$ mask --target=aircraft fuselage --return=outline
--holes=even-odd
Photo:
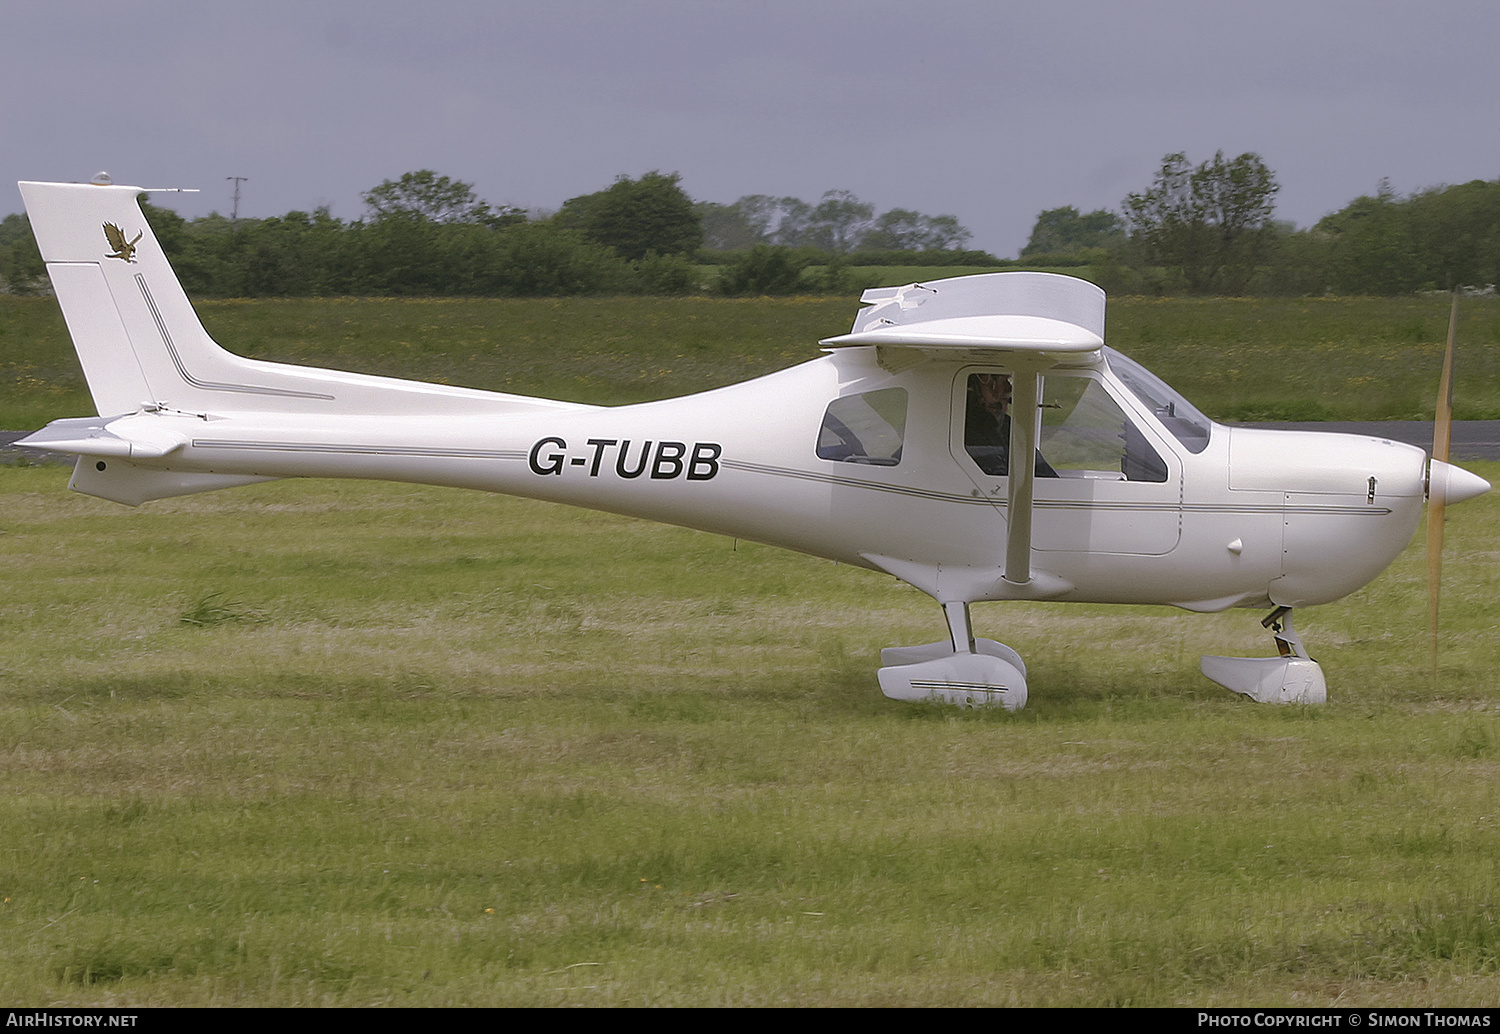
[[[126,464],[183,472],[264,477],[348,477],[407,481],[491,491],[589,507],[772,544],[849,564],[899,573],[936,596],[966,595],[969,601],[1018,597],[1113,603],[1170,603],[1206,611],[1241,604],[1307,605],[1335,600],[1374,578],[1405,547],[1421,517],[1425,454],[1412,446],[1357,436],[1213,426],[1199,451],[1191,451],[1103,364],[1049,373],[1047,387],[1080,378],[1117,405],[1134,435],[1156,456],[1155,480],[1129,481],[1113,468],[1036,478],[1033,564],[1043,576],[1030,592],[1001,583],[1006,541],[1006,478],[988,475],[963,451],[964,381],[990,365],[922,363],[891,372],[868,347],[842,350],[767,377],[683,398],[619,407],[576,407],[456,416],[236,413],[231,421],[163,409],[120,418],[110,428],[131,438],[186,437],[186,444],[161,461],[121,458],[114,472],[80,469],[77,487],[90,492]],[[867,463],[818,457],[820,427],[833,400],[895,390],[906,392],[898,459]]]

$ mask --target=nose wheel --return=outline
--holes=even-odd
[[[1270,658],[1242,658],[1204,655],[1201,659],[1201,670],[1206,677],[1228,689],[1262,703],[1286,703],[1319,704],[1326,702],[1326,681],[1320,665],[1308,656],[1300,636],[1294,631],[1291,607],[1278,607],[1262,620],[1262,625],[1272,632],[1279,656]]]

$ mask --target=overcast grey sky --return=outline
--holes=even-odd
[[[327,204],[342,219],[361,215],[360,191],[423,167],[472,182],[489,201],[541,209],[653,169],[677,173],[694,199],[727,202],[754,192],[815,199],[828,189],[849,189],[873,205],[954,214],[975,233],[974,246],[1014,256],[1043,208],[1117,209],[1126,192],[1145,188],[1164,153],[1258,152],[1280,179],[1278,216],[1305,226],[1388,178],[1397,192],[1500,176],[1500,118],[1496,66],[1500,5],[1496,0],[1049,1],[965,0],[541,0],[427,0],[421,4],[382,0],[0,1],[0,178],[82,180],[105,168],[121,183],[201,187],[204,193],[166,201],[189,217],[230,207],[230,175],[246,176],[240,214],[261,217]],[[19,194],[7,187],[0,212],[21,210]]]

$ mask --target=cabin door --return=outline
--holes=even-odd
[[[1103,377],[1095,372],[1051,373],[1043,379],[1034,489],[1033,547],[1035,551],[1160,555],[1171,552],[1180,540],[1182,469],[1174,452],[1149,425],[1143,425],[1116,397]],[[960,371],[953,388],[952,454],[976,487],[1003,514],[1006,507],[1009,467],[1010,373],[1000,368],[972,367]]]

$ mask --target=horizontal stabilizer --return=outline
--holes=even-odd
[[[108,426],[119,417],[90,417],[54,420],[42,429],[13,444],[22,447],[83,456],[152,459],[165,457],[181,448],[188,440],[186,436],[166,429],[142,434],[137,425],[129,436],[114,433]]]

